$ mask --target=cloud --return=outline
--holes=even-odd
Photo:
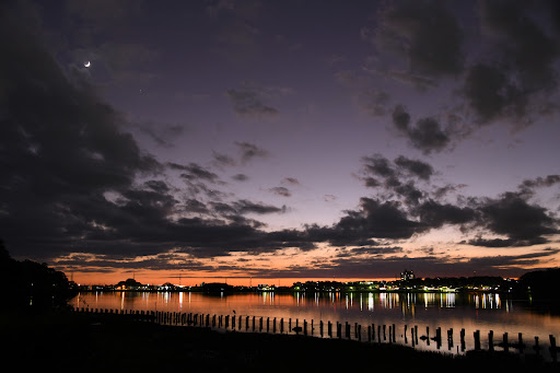
[[[545,242],[544,236],[558,233],[558,221],[547,214],[545,208],[535,205],[531,205],[525,200],[515,193],[504,193],[500,199],[488,199],[483,202],[479,208],[482,213],[482,224],[492,231],[498,234],[504,235],[510,238],[514,244],[522,242],[528,245]]]
[[[240,116],[254,118],[264,118],[277,116],[278,112],[277,109],[264,103],[262,93],[249,89],[238,90],[232,89],[227,90],[227,95],[233,106],[234,111]]]
[[[123,131],[125,122],[121,115],[96,96],[84,82],[74,85],[35,36],[4,14],[2,18],[2,35],[11,35],[0,39],[0,49],[12,57],[0,62],[2,86],[0,96],[2,111],[1,133],[3,158],[11,161],[2,167],[3,180],[1,226],[10,227],[5,239],[8,244],[14,240],[31,252],[39,249],[31,243],[42,237],[51,243],[53,249],[57,246],[58,235],[67,233],[70,240],[81,223],[73,207],[91,208],[93,201],[99,201],[103,192],[110,190],[125,191],[132,186],[135,178],[141,175],[155,175],[163,169],[153,156],[141,151],[131,135]],[[31,228],[26,225],[30,222],[35,222]]]
[[[410,74],[438,75],[457,74],[461,72],[464,62],[463,49],[463,32],[454,15],[447,7],[446,3],[435,1],[422,2],[412,1],[388,2],[378,10],[376,19],[377,23],[375,29],[367,28],[362,29],[362,37],[373,43],[378,50],[391,51],[401,56],[401,60],[407,62],[407,69]]]
[[[253,144],[246,142],[236,142],[235,145],[237,145],[241,154],[241,159],[242,163],[246,163],[250,161],[255,158],[266,158],[270,155],[268,151]]]
[[[289,189],[285,187],[279,186],[277,187],[273,187],[269,189],[272,193],[283,197],[290,197],[291,195],[291,193]]]
[[[393,123],[396,129],[407,137],[411,145],[426,154],[429,154],[434,151],[439,152],[449,146],[451,142],[451,137],[449,131],[442,128],[441,124],[433,117],[428,117],[419,119],[414,126],[410,124],[410,115],[402,105],[397,105],[394,110],[392,115]]]

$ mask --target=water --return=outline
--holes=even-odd
[[[224,295],[207,295],[195,292],[88,292],[80,294],[69,303],[76,308],[128,311],[156,311],[199,314],[235,317],[239,319],[236,330],[245,330],[246,316],[266,319],[284,320],[284,333],[292,333],[288,327],[288,322],[308,325],[308,334],[319,337],[319,323],[324,322],[324,337],[328,339],[327,326],[329,320],[333,325],[333,336],[336,337],[336,323],[342,323],[342,338],[346,338],[346,323],[351,324],[351,338],[356,340],[355,325],[360,325],[360,340],[368,342],[368,325],[376,333],[374,342],[403,344],[418,349],[455,354],[462,354],[475,348],[474,331],[480,331],[481,349],[489,349],[488,334],[493,333],[495,344],[501,342],[506,332],[509,342],[517,343],[520,332],[526,347],[523,354],[534,354],[535,337],[539,338],[540,354],[549,359],[549,336],[560,337],[560,314],[544,310],[537,310],[526,302],[506,299],[495,293],[466,294],[446,293],[323,293],[312,295],[294,294],[255,293]],[[394,328],[394,341],[387,335],[380,340],[378,332],[384,324],[387,333]],[[432,339],[436,334],[437,327],[441,329],[441,345]],[[464,346],[461,345],[460,330],[464,329]],[[417,330],[416,342],[411,333],[412,328]],[[447,339],[450,330],[452,340]],[[427,340],[417,337],[428,336]],[[503,348],[495,347],[497,351]]]

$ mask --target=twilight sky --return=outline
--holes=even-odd
[[[298,280],[394,279],[406,268],[420,277],[494,275],[513,278],[531,270],[560,266],[560,94],[560,1],[395,1],[245,0],[141,1],[137,0],[29,1],[7,0],[0,7],[0,237],[13,259],[31,259],[56,268],[78,283],[113,283],[132,277],[144,283],[223,281],[234,284],[274,283],[287,286]]]

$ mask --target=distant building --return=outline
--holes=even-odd
[[[411,270],[407,270],[405,269],[404,271],[400,273],[400,276],[401,280],[405,281],[414,279],[415,277],[414,272]]]

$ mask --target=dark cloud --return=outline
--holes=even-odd
[[[218,166],[223,167],[232,167],[236,165],[236,164],[235,160],[231,156],[213,151],[213,155],[214,159]]]
[[[282,184],[293,185],[299,185],[300,183],[298,179],[293,177],[284,177],[281,182]]]
[[[520,193],[525,197],[532,196],[537,188],[550,187],[556,184],[560,183],[560,175],[548,175],[545,177],[539,177],[535,179],[527,179],[523,181],[519,187]]]
[[[455,225],[461,225],[474,222],[477,216],[477,211],[469,207],[461,207],[449,204],[442,204],[432,200],[427,200],[414,209],[414,214],[418,215],[423,224],[433,229],[438,228],[446,224]]]
[[[18,20],[11,19],[7,12],[1,12],[0,50],[11,58],[0,58],[0,100],[1,110],[0,125],[2,187],[0,192],[2,203],[1,225],[7,229],[4,233],[6,243],[21,247],[23,252],[41,255],[35,242],[51,242],[47,245],[56,251],[63,249],[59,241],[67,231],[66,240],[71,241],[73,234],[79,232],[85,222],[80,219],[85,212],[74,211],[75,207],[94,208],[93,201],[103,204],[102,193],[114,190],[124,193],[131,187],[136,176],[155,174],[162,170],[161,165],[150,155],[142,152],[131,135],[123,131],[125,122],[121,115],[97,97],[85,82],[81,82],[77,85],[65,75],[34,34],[22,28]],[[90,225],[94,219],[89,217]]]
[[[447,7],[446,2],[432,1],[400,1],[386,3],[385,7],[380,8],[377,17],[377,23],[375,31],[363,30],[362,35],[373,40],[378,50],[391,50],[401,55],[403,60],[408,62],[406,68],[411,74],[443,75],[448,74],[458,74],[463,68],[463,32],[454,15]]]
[[[261,214],[276,213],[285,211],[285,208],[281,208],[274,206],[260,203],[256,203],[246,200],[239,200],[234,203],[235,210],[242,214],[250,213]]]
[[[397,157],[394,161],[396,165],[421,179],[425,180],[429,180],[431,176],[432,176],[434,172],[433,168],[430,164],[417,160],[413,160],[401,155],[401,156]]]
[[[272,193],[283,197],[290,197],[291,195],[291,193],[289,189],[285,187],[279,186],[278,187],[274,187],[269,189]]]
[[[278,114],[278,110],[264,103],[262,95],[255,91],[247,89],[239,90],[230,89],[226,92],[233,105],[234,111],[241,116],[261,118],[266,117],[274,116]]]
[[[241,153],[241,157],[242,163],[246,163],[257,157],[266,158],[270,154],[266,150],[261,148],[256,145],[246,142],[236,142],[235,144],[238,146]]]
[[[428,154],[434,151],[440,151],[447,147],[451,141],[450,137],[435,118],[423,118],[418,120],[415,126],[409,128],[407,134],[413,146],[421,150],[425,153]]]
[[[558,233],[558,222],[546,213],[546,209],[536,205],[532,205],[514,193],[506,193],[500,198],[495,200],[491,199],[486,200],[480,207],[482,214],[482,223],[493,232],[499,234],[509,237],[514,242],[541,243],[546,235]]]
[[[208,181],[214,183],[219,181],[219,176],[215,173],[203,167],[196,163],[192,162],[187,165],[182,165],[170,162],[168,164],[171,169],[183,171],[180,176],[185,179],[190,181],[197,180],[203,180]]]
[[[365,167],[367,171],[377,176],[385,178],[389,178],[395,175],[395,171],[391,164],[389,160],[379,154],[375,154],[374,156],[367,156],[363,158],[364,163],[364,167]]]
[[[407,137],[411,145],[426,154],[433,152],[440,152],[450,145],[452,140],[452,134],[449,129],[442,128],[442,126],[436,118],[428,117],[419,119],[415,125],[411,125],[411,119],[410,115],[402,105],[397,105],[393,111],[392,118],[393,124],[398,131]]]
[[[346,216],[342,218],[335,226],[335,230],[354,234],[356,237],[369,238],[409,238],[416,232],[422,229],[419,223],[409,220],[406,215],[399,207],[397,203],[389,201],[381,202],[373,199],[362,197],[360,201],[361,210],[357,211],[348,211]]]
[[[516,1],[512,2],[493,1],[481,3],[479,10],[481,29],[486,49],[485,58],[474,62],[468,69],[464,83],[464,94],[475,115],[476,123],[485,124],[497,119],[507,118],[513,126],[524,126],[532,123],[536,115],[557,107],[550,95],[557,90],[558,77],[557,70],[557,61],[560,54],[560,43],[558,43],[558,31],[551,27],[556,21],[554,13],[550,11],[548,2],[529,3]]]
[[[247,181],[249,178],[250,177],[244,174],[237,174],[231,177],[237,181],[244,182],[242,181]]]
[[[377,154],[372,156],[363,157],[364,167],[366,174],[363,179],[367,187],[376,188],[381,187],[390,193],[395,193],[405,199],[407,204],[412,205],[418,204],[420,199],[424,197],[425,193],[416,187],[416,179],[428,181],[434,172],[432,166],[424,162],[407,158],[403,156],[399,156],[392,162],[381,155]],[[370,172],[374,177],[369,176]],[[382,183],[380,179],[384,180]]]

